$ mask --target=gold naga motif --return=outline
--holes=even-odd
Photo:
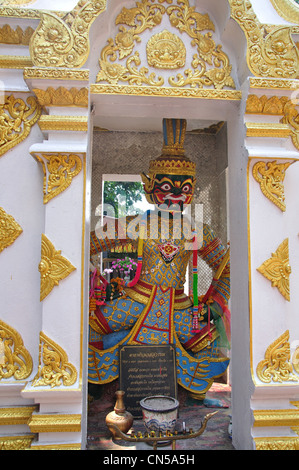
[[[164,83],[164,78],[153,73],[146,67],[142,66],[139,52],[134,49],[136,44],[141,42],[141,34],[148,30],[152,30],[161,24],[164,15],[168,16],[170,25],[181,33],[188,34],[191,46],[196,48],[190,67],[182,73],[169,77],[168,82],[173,87],[182,87],[189,86],[193,88],[213,87],[220,90],[227,86],[234,89],[236,84],[230,74],[232,69],[228,57],[222,50],[221,45],[216,45],[212,37],[211,31],[215,31],[214,25],[207,14],[201,14],[195,11],[195,7],[190,7],[188,0],[179,0],[175,6],[174,0],[161,0],[157,3],[152,0],[142,0],[142,2],[137,2],[135,7],[128,9],[124,7],[115,20],[115,25],[121,25],[115,38],[108,39],[108,45],[102,49],[99,61],[100,71],[97,75],[96,82],[104,81],[116,86],[119,82],[125,82],[129,85],[144,85],[161,87]],[[156,35],[152,36],[147,45],[147,55],[150,66],[161,68],[177,68],[179,64],[174,59],[174,49],[178,53],[181,63],[185,55],[185,47],[179,37],[165,30]],[[116,59],[125,59],[125,64],[117,63]],[[162,3],[166,3],[170,6],[165,7]],[[207,33],[201,34],[206,29]]]
[[[287,301],[290,301],[290,284],[289,279],[291,271],[291,267],[289,263],[289,243],[287,237],[279,246],[269,259],[264,262],[257,270],[264,276],[271,281],[273,287],[277,287],[279,291]]]
[[[73,68],[82,66],[88,58],[89,52],[89,30],[93,22],[98,15],[106,9],[106,0],[80,0],[74,9],[61,18],[54,13],[46,12],[41,12],[41,20],[31,39],[29,48],[32,61],[35,66],[50,67],[69,67]]]
[[[10,149],[18,144],[22,141],[29,135],[31,128],[38,120],[41,114],[41,107],[34,96],[29,96],[26,101],[26,103],[20,98],[15,98],[13,95],[5,96],[4,104],[0,104],[0,156],[4,154]]]
[[[283,181],[284,181],[286,168],[287,169],[293,162],[281,163],[277,163],[277,161],[267,162],[260,161],[253,166],[252,173],[255,179],[260,185],[262,191],[265,196],[272,202],[282,211],[286,210]]]
[[[21,335],[12,327],[0,320],[0,379],[9,379],[13,377],[16,380],[24,380],[30,376],[33,368],[33,364],[31,356],[27,349],[25,347]]]
[[[11,215],[7,214],[4,209],[0,207],[0,253],[7,247],[11,245],[19,236],[23,231],[23,230],[20,226]]]
[[[50,386],[51,388],[58,387],[62,385],[67,386],[73,385],[77,379],[77,373],[76,369],[72,364],[68,362],[68,357],[65,351],[56,343],[42,332],[40,332],[39,366],[38,371],[32,383],[32,387],[45,386]]]
[[[259,362],[256,369],[258,378],[265,383],[275,382],[298,381],[298,377],[293,372],[293,368],[290,359],[289,331],[288,330],[284,333],[267,348],[265,355],[265,359]]]
[[[43,199],[44,204],[48,203],[51,199],[60,194],[70,186],[73,178],[79,174],[82,168],[82,162],[80,156],[73,154],[42,154],[42,156],[34,155],[34,158],[42,164],[44,176],[43,189],[44,196]]]
[[[289,79],[291,78],[295,79],[299,77],[299,51],[291,35],[297,33],[297,26],[281,25],[269,25],[260,23],[256,16],[249,0],[228,0],[231,8],[231,16],[240,26],[244,32],[247,39],[247,62],[250,69],[253,74],[258,77],[273,77]]]
[[[41,277],[40,294],[40,301],[44,300],[47,295],[51,292],[54,287],[58,285],[60,281],[66,278],[70,273],[76,269],[66,258],[61,255],[61,250],[56,250],[54,246],[46,236],[42,233],[41,254],[41,260],[39,264],[39,269]]]

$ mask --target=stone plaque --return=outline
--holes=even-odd
[[[147,345],[126,345],[120,348],[120,390],[125,391],[124,401],[126,409],[136,418],[142,416],[140,404],[140,400],[146,397],[156,395],[163,395],[177,398],[176,363],[175,347],[172,345],[159,345],[155,346]]]

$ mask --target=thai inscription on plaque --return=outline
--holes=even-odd
[[[124,400],[126,409],[136,418],[142,416],[140,404],[140,400],[148,396],[159,395],[169,396],[177,398],[177,389],[175,359],[175,347],[172,345],[161,345],[157,346],[137,345],[130,346],[126,345],[120,348],[120,389],[125,392]]]

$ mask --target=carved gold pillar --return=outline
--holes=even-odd
[[[298,409],[293,401],[299,397],[299,377],[296,358],[293,357],[299,341],[298,318],[298,287],[299,278],[298,257],[299,241],[297,216],[299,204],[298,197],[299,163],[298,128],[297,123],[298,109],[295,93],[299,81],[261,78],[250,78],[245,117],[246,135],[246,146],[249,156],[247,172],[248,188],[248,227],[250,316],[250,351],[251,373],[254,387],[251,397],[253,447],[257,449],[289,449],[298,448],[298,437],[294,431],[299,425]]]
[[[43,142],[31,145],[30,152],[43,173],[43,187],[40,195],[44,209],[44,229],[40,239],[40,261],[37,267],[40,277],[41,328],[37,373],[33,379],[22,392],[22,396],[32,400],[39,405],[39,410],[33,413],[28,426],[38,437],[37,441],[31,444],[31,448],[46,449],[56,448],[61,440],[61,432],[65,433],[64,443],[69,448],[79,448],[83,439],[84,428],[81,417],[86,415],[83,389],[87,382],[83,375],[84,352],[83,347],[85,310],[87,301],[85,294],[87,285],[84,273],[89,251],[89,239],[86,233],[87,158],[88,136],[89,104],[88,84],[89,74],[87,70],[44,69],[33,68],[24,70],[24,77],[28,86],[34,93],[43,111],[38,123],[43,136]]]

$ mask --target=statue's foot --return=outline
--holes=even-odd
[[[190,394],[191,399],[197,400],[197,401],[199,405],[202,405],[208,408],[229,408],[229,406],[224,400],[220,399],[210,398],[205,395],[206,394],[199,394],[192,392]]]

